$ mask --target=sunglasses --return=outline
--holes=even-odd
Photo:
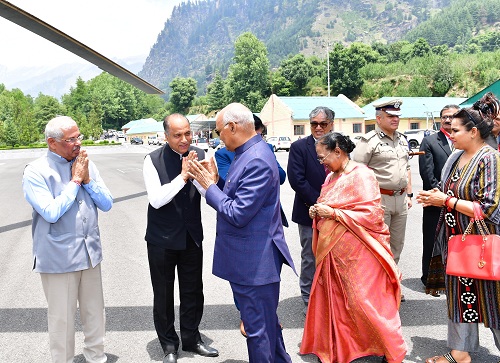
[[[319,122],[321,123],[315,122],[310,122],[310,126],[314,129],[318,127],[319,126],[323,129],[324,129],[332,122],[330,121],[328,122]]]
[[[219,130],[215,128],[214,130],[213,130],[218,137],[220,137],[220,135],[222,131],[223,130]],[[228,123],[224,125],[222,129],[223,129],[231,123],[236,124],[238,123],[236,122],[231,121],[229,122]]]

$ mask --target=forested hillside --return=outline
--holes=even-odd
[[[266,45],[271,68],[275,68],[289,55],[303,54],[307,56],[315,55],[322,59],[326,57],[325,45],[339,42],[345,45],[355,42],[370,44],[374,42],[390,43],[406,38],[413,41],[420,37],[427,38],[430,45],[446,44],[450,46],[463,45],[481,30],[494,28],[500,16],[500,0],[385,0],[381,1],[369,0],[208,0],[187,2],[175,8],[151,50],[146,62],[139,75],[166,91],[168,96],[170,90],[168,85],[176,77],[193,77],[197,82],[199,94],[205,94],[207,84],[212,82],[216,71],[225,76],[234,56],[234,43],[238,36],[249,30]]]

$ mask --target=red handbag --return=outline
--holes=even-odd
[[[448,254],[446,266],[446,274],[484,280],[500,280],[500,236],[489,233],[480,208],[478,203],[474,202],[474,216],[471,220],[464,234],[451,236],[448,241]],[[475,222],[480,233],[478,236],[470,233]]]

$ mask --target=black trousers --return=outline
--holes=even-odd
[[[421,281],[425,284],[427,280],[429,266],[432,256],[434,246],[435,236],[437,226],[441,210],[441,208],[437,207],[424,207],[423,210],[422,231],[423,239],[422,264],[422,274]]]
[[[203,252],[201,247],[197,246],[189,234],[187,234],[187,245],[185,250],[175,250],[167,249],[148,243],[148,255],[152,285],[154,295],[153,310],[154,324],[161,345],[165,353],[177,352],[179,345],[179,338],[175,330],[174,295],[175,271],[176,267],[179,280],[180,312],[180,327],[181,339],[183,347],[193,347],[201,338],[198,328],[203,314],[204,301],[202,277],[202,270]]]

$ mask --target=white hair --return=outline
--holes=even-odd
[[[253,130],[255,129],[254,122],[253,113],[247,108],[240,104],[232,104],[227,106],[223,113],[223,117],[222,121],[224,126],[231,122],[231,121],[239,124],[246,129]]]
[[[47,142],[48,138],[60,139],[64,136],[64,131],[69,129],[72,127],[77,126],[77,123],[71,117],[67,116],[57,116],[50,120],[47,124],[45,128],[45,139]]]

